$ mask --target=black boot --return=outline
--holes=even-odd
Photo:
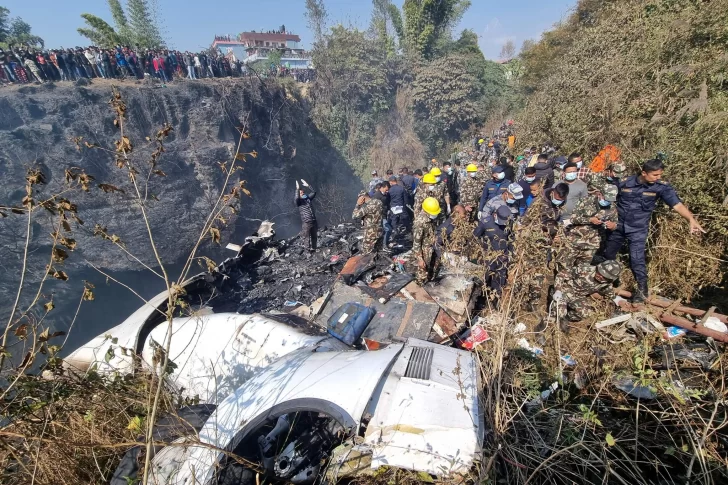
[[[646,282],[639,282],[636,290],[632,297],[632,303],[643,303],[647,300],[648,296],[648,288]]]

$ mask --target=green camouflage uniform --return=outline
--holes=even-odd
[[[525,247],[529,250],[523,254],[523,259],[528,269],[524,276],[522,284],[525,294],[525,301],[535,308],[543,304],[546,299],[545,293],[547,276],[553,277],[553,271],[550,265],[554,243],[554,238],[561,233],[562,226],[558,225],[561,212],[560,208],[555,207],[539,195],[523,216],[518,234],[518,247]]]
[[[590,172],[587,176],[586,182],[587,182],[589,193],[602,192],[605,186],[611,184],[616,183],[608,181],[605,172]]]
[[[352,215],[353,219],[362,219],[364,223],[364,238],[362,242],[361,251],[364,254],[370,253],[376,251],[380,245],[383,234],[383,205],[381,200],[372,198],[362,205],[355,208]]]
[[[615,298],[613,284],[609,281],[602,283],[595,280],[596,267],[587,265],[580,265],[564,271],[557,274],[555,282],[555,296],[557,291],[561,291],[561,297],[557,303],[558,317],[564,318],[569,311],[574,319],[583,319],[594,313],[595,309],[590,295],[599,294],[611,300]]]
[[[590,264],[595,254],[601,247],[607,236],[607,229],[603,225],[595,225],[590,222],[591,217],[596,217],[603,222],[618,222],[617,210],[614,203],[608,208],[600,207],[597,196],[589,196],[578,201],[571,217],[571,224],[567,232],[566,243],[559,253],[558,260],[560,267],[568,269],[578,265]]]
[[[418,215],[423,213],[422,204],[426,198],[431,197],[437,199],[442,210],[446,209],[445,195],[447,194],[447,189],[445,183],[438,183],[434,185],[434,190],[430,191],[429,189],[430,185],[426,184],[422,184],[418,187],[414,202],[413,211],[416,219]]]
[[[417,283],[421,285],[434,278],[436,264],[435,257],[434,246],[436,239],[436,232],[438,225],[438,219],[433,220],[422,210],[413,223],[413,241],[412,254],[414,258],[413,261],[416,265],[418,262],[417,258],[420,257],[425,261],[425,269],[421,268],[417,264],[416,279]]]

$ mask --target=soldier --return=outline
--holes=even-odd
[[[558,258],[560,266],[567,269],[579,265],[590,265],[596,253],[606,241],[607,234],[617,228],[618,215],[616,208],[613,204],[616,200],[618,190],[615,185],[606,185],[600,195],[590,196],[580,200],[575,208],[571,218],[571,225],[568,230],[565,245],[560,253]]]
[[[461,181],[460,190],[460,202],[470,214],[470,220],[475,220],[477,215],[477,208],[480,197],[482,193],[484,184],[478,174],[478,167],[474,164],[470,163],[466,168],[466,172],[467,176]]]
[[[682,202],[671,185],[661,180],[664,168],[663,162],[658,159],[645,161],[640,175],[635,175],[619,182],[619,191],[617,205],[619,216],[617,228],[610,234],[603,256],[608,260],[614,259],[621,248],[626,239],[629,243],[630,265],[637,284],[637,290],[633,297],[633,302],[643,302],[648,296],[648,285],[645,249],[651,216],[657,204],[658,200],[662,200],[689,222],[690,234],[706,233],[690,211]]]
[[[383,180],[382,178],[378,176],[378,174],[376,170],[372,170],[371,174],[372,178],[369,183],[368,185],[367,192],[371,198],[374,194],[374,191],[377,184],[379,184],[384,181]]]
[[[607,167],[607,169],[603,172],[590,172],[586,179],[589,191],[592,193],[602,191],[605,185],[610,184],[617,185],[626,172],[626,165],[620,162],[614,162]]]
[[[450,203],[450,197],[448,189],[448,176],[441,171],[438,167],[433,167],[430,172],[435,177],[438,188],[438,202],[439,202],[441,207],[447,207],[447,212],[449,215],[451,206]],[[439,195],[440,190],[443,195]]]
[[[528,252],[523,254],[524,260],[529,269],[527,275],[526,302],[530,311],[536,311],[541,303],[545,301],[544,290],[546,286],[546,276],[554,272],[550,270],[551,254],[552,248],[556,242],[560,242],[559,231],[560,208],[568,198],[569,188],[566,184],[560,183],[555,187],[548,189],[538,196],[531,209],[526,212],[523,219],[522,229],[519,233],[519,237],[523,242],[518,245],[528,247]]]
[[[568,332],[568,321],[580,321],[594,313],[595,309],[590,296],[597,293],[610,300],[615,298],[613,283],[620,275],[622,268],[621,264],[613,260],[608,260],[595,267],[587,265],[577,266],[558,274],[555,281],[555,290],[553,298],[557,305],[557,322],[563,332]]]
[[[352,218],[357,219],[362,219],[364,226],[364,238],[362,242],[361,249],[362,254],[367,254],[378,250],[381,244],[381,240],[383,233],[383,205],[381,200],[372,198],[365,192],[361,192],[358,198],[356,207],[353,212]]]
[[[421,210],[415,220],[413,228],[413,241],[412,254],[416,257],[417,265],[416,280],[418,284],[422,285],[433,278],[435,276],[438,260],[435,256],[434,246],[436,239],[436,230],[439,224],[438,220],[441,212],[439,201],[431,196],[422,201]]]
[[[415,195],[415,199],[413,209],[416,217],[418,215],[422,212],[422,205],[425,199],[430,197],[435,198],[442,207],[445,203],[445,193],[446,187],[442,184],[438,184],[435,176],[432,173],[428,173],[422,177],[422,184],[419,186]]]

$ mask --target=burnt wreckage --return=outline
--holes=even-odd
[[[466,326],[478,291],[475,281],[448,273],[435,285],[417,286],[398,259],[357,254],[361,235],[352,223],[321,230],[319,252],[310,254],[292,240],[277,240],[271,223],[263,223],[257,233],[236,247],[237,256],[183,283],[185,307],[172,321],[168,368],[160,369],[169,329],[166,318],[167,292],[157,295],[117,326],[80,347],[65,359],[65,368],[77,372],[94,371],[102,375],[120,375],[146,370],[165,376],[166,383],[186,398],[198,400],[202,404],[181,409],[178,416],[163,417],[155,429],[155,440],[176,444],[156,449],[149,474],[154,483],[177,484],[254,483],[258,474],[276,482],[307,483],[325,479],[332,482],[387,465],[445,477],[467,474],[479,459],[484,430],[479,400],[480,376],[475,354],[446,344]],[[137,475],[140,446],[128,451],[111,483],[120,484]]]

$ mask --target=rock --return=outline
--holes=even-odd
[[[51,133],[53,130],[53,125],[48,123],[42,123],[36,126],[40,129],[48,133]]]
[[[77,80],[76,80],[74,84],[77,86],[88,86],[91,84],[91,80],[82,77]]]

